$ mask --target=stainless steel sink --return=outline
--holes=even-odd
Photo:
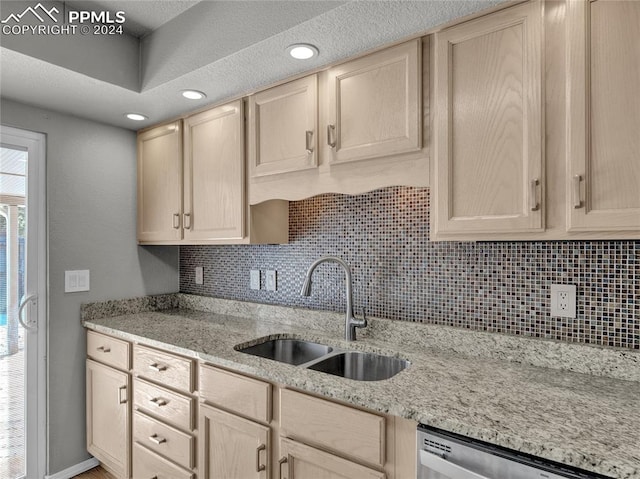
[[[308,341],[293,339],[274,339],[258,344],[240,349],[237,351],[269,359],[294,365],[299,365],[319,358],[333,351],[333,348],[322,344]]]
[[[359,381],[375,381],[388,379],[397,374],[408,366],[409,362],[399,358],[368,353],[350,351],[335,355],[309,366],[310,369]]]

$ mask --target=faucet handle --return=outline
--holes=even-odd
[[[364,306],[363,305],[362,312],[362,317],[361,324],[357,326],[359,327],[366,327],[367,325],[366,310]]]

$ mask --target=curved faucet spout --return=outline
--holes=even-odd
[[[307,271],[301,291],[301,296],[310,296],[312,285],[312,275],[317,266],[326,262],[333,262],[339,264],[343,269],[345,273],[346,297],[347,304],[346,307],[345,330],[345,339],[348,341],[354,341],[356,337],[355,327],[365,327],[367,324],[364,314],[362,319],[357,319],[353,312],[353,296],[352,277],[351,270],[348,264],[340,258],[333,256],[326,256],[317,260],[311,264]]]

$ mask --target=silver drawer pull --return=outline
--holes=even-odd
[[[162,372],[167,370],[167,366],[165,365],[159,365],[158,363],[154,363],[149,365],[149,369],[150,369],[157,372]]]
[[[335,125],[331,124],[327,126],[327,143],[331,148],[335,148],[336,146],[336,130]]]
[[[167,442],[167,440],[166,439],[159,436],[156,434],[152,434],[154,435],[149,436],[149,440],[157,445],[159,445]]]
[[[313,142],[313,131],[306,131],[306,151],[308,154],[312,154],[314,150],[312,140]]]
[[[111,351],[109,346],[101,346],[96,349],[104,353],[109,353]]]
[[[174,229],[179,229],[180,227],[180,214],[178,213],[174,213],[173,216],[173,223],[172,225]]]
[[[582,175],[574,175],[572,179],[573,183],[573,205],[574,209],[580,209],[583,205],[580,196],[580,184],[582,180]]]
[[[153,398],[149,400],[149,402],[158,407],[160,407],[164,406],[168,404],[167,400],[160,398]]]
[[[540,182],[537,178],[530,181],[530,210],[535,211],[539,210],[540,206],[537,197],[537,188]]]
[[[256,452],[256,472],[260,472],[266,470],[266,465],[260,463],[260,452],[266,450],[266,446],[265,444],[261,444],[257,447]]]
[[[127,401],[127,386],[125,385],[120,387],[119,388],[119,404],[125,404]],[[122,393],[124,390],[125,395],[124,396],[124,400]]]

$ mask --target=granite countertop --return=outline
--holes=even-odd
[[[616,478],[640,478],[640,356],[637,352],[561,344],[555,342],[502,337],[496,334],[480,333],[373,319],[355,343],[343,341],[344,324],[339,315],[195,297],[188,295],[167,295],[151,301],[94,303],[83,308],[83,324],[88,328],[128,340],[162,348],[278,383],[381,412],[403,417],[446,430]],[[233,350],[235,346],[260,342],[274,337],[292,337],[312,340],[343,349],[368,351],[399,356],[412,362],[409,367],[387,381],[359,382],[253,356]],[[556,355],[558,362],[544,366],[534,365]],[[483,344],[487,345],[486,355],[473,349]],[[564,370],[586,368],[593,374]],[[460,351],[465,342],[469,345],[467,355]]]

